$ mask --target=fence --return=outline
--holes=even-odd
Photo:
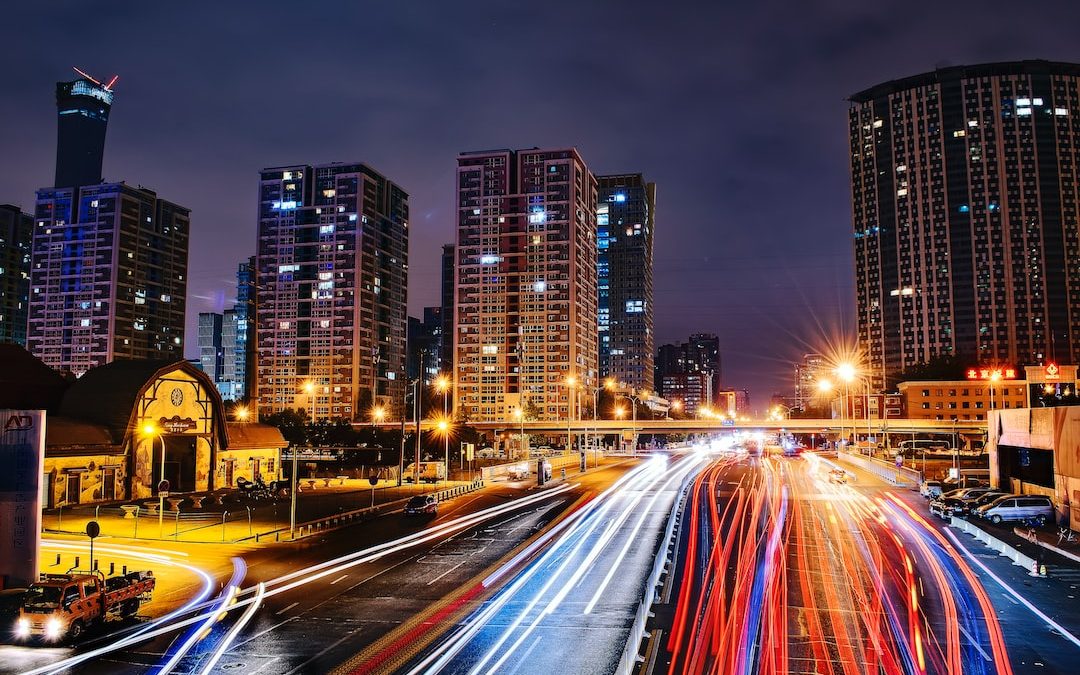
[[[904,467],[898,467],[892,464],[857,454],[837,451],[837,460],[857,466],[895,485],[902,485],[909,484],[917,488],[922,484],[922,473],[918,471]]]
[[[369,518],[396,510],[404,505],[411,497],[378,504],[372,507],[367,507],[297,524],[293,540],[339,528]],[[473,491],[484,487],[484,480],[477,480],[469,484],[446,489],[433,493],[438,503]],[[273,536],[274,541],[282,541],[283,534],[287,541],[291,528],[284,527],[243,538],[237,541],[252,540],[258,542],[262,539]]]
[[[616,672],[619,675],[631,675],[639,659],[638,649],[645,634],[645,628],[653,603],[657,601],[656,589],[670,561],[671,551],[674,545],[674,529],[679,518],[679,512],[693,477],[692,473],[685,478],[668,517],[668,523],[658,549],[653,568],[646,583],[644,596],[635,615],[625,647]]]

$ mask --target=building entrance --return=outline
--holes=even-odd
[[[197,437],[182,435],[169,436],[164,436],[165,454],[164,477],[168,480],[170,492],[193,492],[196,488],[196,449]],[[158,478],[161,474],[160,446],[154,457],[153,482],[155,494]]]

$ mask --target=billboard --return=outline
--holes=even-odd
[[[0,577],[5,588],[27,586],[38,578],[38,551],[40,542],[41,520],[40,491],[43,474],[45,439],[45,412],[38,410],[0,410],[0,466],[4,467],[0,474]]]

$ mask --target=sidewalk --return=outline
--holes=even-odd
[[[199,510],[171,511],[167,502],[164,513],[151,515],[140,509],[138,518],[121,515],[117,505],[97,507],[88,506],[49,512],[43,515],[43,528],[46,533],[83,535],[88,521],[97,520],[103,537],[143,541],[148,540],[201,543],[232,543],[289,526],[291,502],[288,497],[272,502],[228,502],[224,505],[210,504]],[[305,523],[380,504],[395,502],[414,495],[436,491],[436,484],[404,485],[398,487],[394,481],[382,481],[373,489],[366,479],[331,479],[329,486],[319,478],[311,488],[306,479],[301,479],[302,490],[297,494],[297,524]],[[470,483],[442,481],[438,485],[438,489],[461,486]]]

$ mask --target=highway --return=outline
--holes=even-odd
[[[658,617],[651,671],[672,673],[1013,673],[1000,622],[988,592],[966,561],[934,524],[887,488],[861,489],[830,479],[830,466],[813,454],[802,459],[728,457],[716,461],[698,477],[690,493],[680,522],[677,569],[662,592],[667,604]]]
[[[566,481],[556,481],[541,489],[527,482],[502,483],[442,504],[437,518],[387,516],[291,544],[272,545],[247,552],[232,581],[201,592],[195,609],[172,614],[164,620],[124,627],[73,648],[14,648],[22,657],[17,667],[4,672],[51,672],[60,667],[87,673],[203,672],[213,659],[213,672],[264,673],[327,672],[451,595],[486,567],[494,565],[573,503],[592,498],[633,467],[638,460],[624,460]],[[222,607],[232,608],[220,623],[214,623]],[[261,583],[265,590],[256,607],[253,601]],[[243,619],[243,627],[232,630]]]
[[[634,615],[645,593],[644,583],[654,563],[656,546],[683,481],[697,471],[703,460],[701,455],[654,456],[552,528],[550,544],[520,569],[510,565],[493,573],[490,578],[503,584],[501,589],[397,673],[612,673],[620,661]]]

